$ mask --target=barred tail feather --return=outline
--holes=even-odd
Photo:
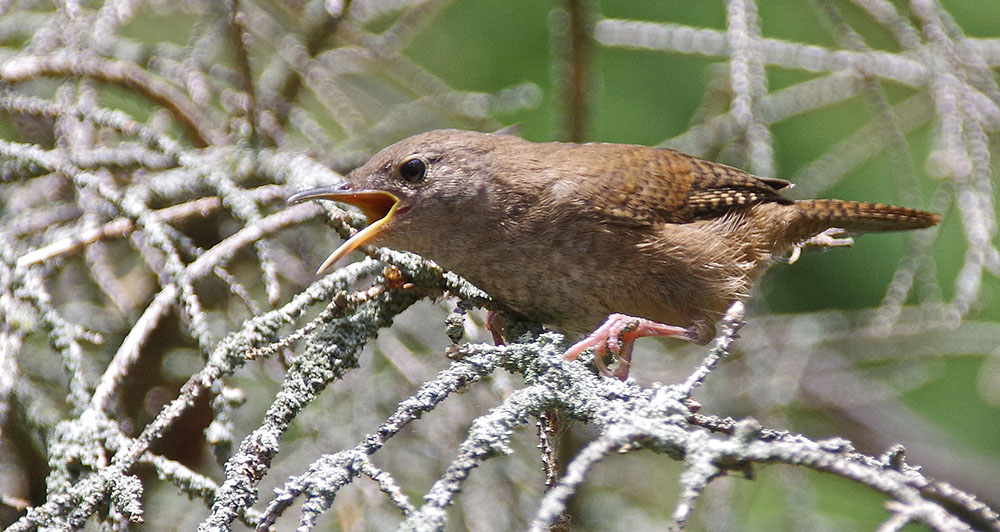
[[[831,199],[797,200],[796,203],[802,225],[809,227],[808,232],[819,232],[831,228],[840,228],[850,233],[878,232],[919,229],[935,225],[941,221],[940,215],[924,211],[879,203],[871,203]]]

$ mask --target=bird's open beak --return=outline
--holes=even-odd
[[[361,209],[368,221],[368,225],[350,238],[333,251],[317,270],[317,275],[321,274],[338,260],[357,248],[371,240],[384,231],[385,225],[399,208],[399,197],[387,192],[376,190],[351,190],[349,184],[341,184],[316,188],[297,193],[289,197],[287,201],[290,205],[308,200],[319,199],[333,200],[355,206]]]

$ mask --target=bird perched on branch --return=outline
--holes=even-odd
[[[461,275],[491,295],[501,305],[577,339],[592,332],[569,349],[566,356],[571,359],[593,346],[600,372],[625,378],[634,340],[643,336],[669,336],[706,344],[715,334],[715,324],[730,304],[747,296],[752,284],[775,258],[803,245],[829,246],[849,244],[842,234],[917,229],[938,224],[938,214],[889,205],[827,199],[791,200],[778,193],[790,183],[781,179],[755,177],[741,170],[666,149],[624,144],[533,143],[513,136],[454,130],[437,130],[407,138],[386,148],[347,176],[346,181],[294,194],[288,202],[316,199],[335,200],[359,207],[370,223],[334,251],[319,269],[319,273],[362,244],[371,243],[418,253]],[[618,359],[618,366],[610,373],[603,360],[607,349]]]

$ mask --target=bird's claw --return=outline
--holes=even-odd
[[[830,228],[798,243],[793,246],[789,255],[784,261],[790,264],[795,263],[801,255],[802,251],[808,248],[843,247],[848,247],[853,245],[853,238],[850,237],[848,232],[840,228]]]
[[[660,336],[680,338],[691,341],[698,341],[697,333],[689,329],[659,323],[646,319],[620,314],[612,314],[599,328],[582,340],[573,345],[564,355],[565,360],[574,360],[588,348],[594,348],[595,366],[602,375],[615,377],[623,381],[628,377],[633,346],[636,339],[646,336]],[[619,364],[611,371],[604,363],[604,354],[609,351]]]
[[[505,345],[503,333],[504,333],[504,326],[500,317],[496,311],[490,310],[487,312],[486,323],[486,328],[491,333],[494,343],[494,345],[499,346]]]

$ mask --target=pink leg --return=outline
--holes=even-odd
[[[502,334],[502,326],[499,321],[497,312],[490,310],[487,312],[486,323],[486,327],[492,335],[495,346],[505,345],[505,343]]]
[[[633,345],[636,339],[647,336],[673,337],[693,341],[699,340],[696,333],[689,329],[659,323],[646,319],[616,313],[610,315],[606,321],[590,335],[572,346],[563,357],[567,360],[574,360],[588,348],[594,347],[595,364],[602,375],[616,377],[622,380],[627,379]],[[603,361],[603,356],[608,349],[620,363],[613,371],[609,371]]]

